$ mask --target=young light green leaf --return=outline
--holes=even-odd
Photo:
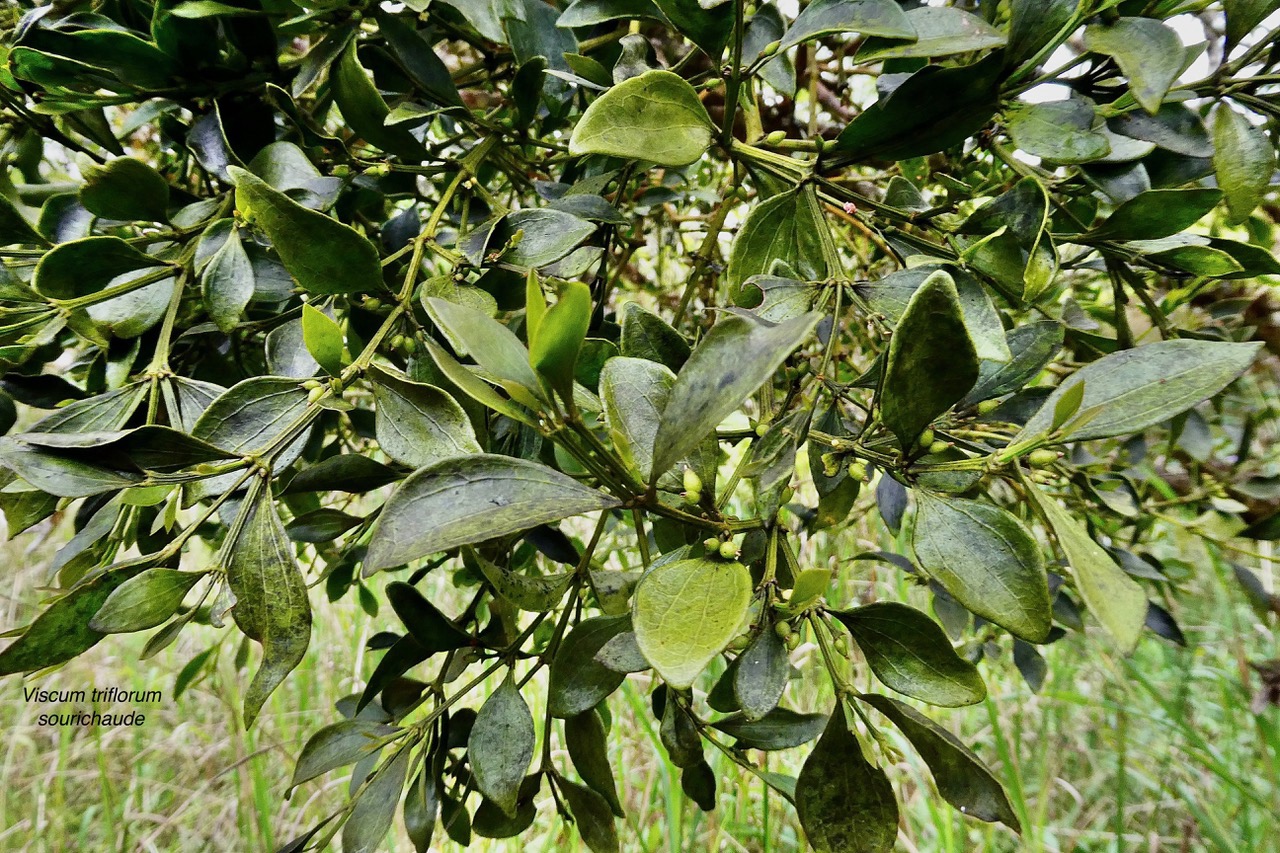
[[[618,688],[626,676],[608,668],[595,659],[601,649],[615,637],[632,629],[631,619],[628,615],[595,617],[583,620],[566,636],[550,665],[548,680],[548,707],[551,714],[558,718],[571,718],[594,708]]]
[[[574,515],[612,508],[620,503],[616,498],[583,486],[560,472],[527,460],[487,454],[477,454],[446,460],[424,467],[405,480],[387,502],[375,526],[365,564],[365,574],[396,566],[423,556],[517,532]]]
[[[892,336],[885,365],[880,404],[884,424],[898,439],[903,449],[909,452],[922,431],[969,392],[978,377],[977,356],[965,325],[963,312],[953,280],[946,272],[938,271],[929,276],[913,294]]]
[[[481,452],[471,421],[458,403],[446,392],[432,385],[412,381],[402,375],[374,365],[367,374],[373,382],[376,408],[375,432],[381,449],[394,459],[416,469],[449,458]]]
[[[604,798],[615,815],[620,818],[625,817],[617,792],[613,771],[608,758],[607,734],[599,713],[592,709],[566,720],[564,725],[565,743],[574,767],[585,783]]]
[[[663,70],[653,70],[624,81],[610,89],[592,103],[574,128],[569,145],[572,154],[601,154],[628,159],[649,161],[663,166],[684,166],[698,160],[711,144],[712,122],[692,86],[676,74]]]
[[[907,41],[916,39],[916,31],[900,5],[890,0],[816,0],[802,10],[781,40],[779,52],[803,42],[829,35],[852,33]]]
[[[1108,24],[1092,24],[1085,29],[1084,44],[1088,50],[1112,57],[1128,80],[1129,89],[1135,99],[1148,113],[1155,114],[1186,61],[1186,50],[1176,32],[1158,19],[1143,17],[1122,17]]]
[[[655,443],[660,421],[677,377],[664,366],[646,359],[619,356],[606,361],[600,377],[600,394],[604,409],[605,423],[620,458],[636,471],[646,483],[652,476]]]
[[[1276,153],[1264,129],[1254,125],[1245,117],[1224,103],[1219,103],[1214,113],[1213,126],[1214,150],[1213,160],[1218,185],[1223,191],[1229,215],[1228,221],[1236,225],[1245,222],[1267,192],[1276,164]]]
[[[838,705],[828,722],[826,728],[805,762],[796,783],[795,802],[800,822],[809,843],[819,853],[890,853],[894,848],[897,836],[898,809],[892,788],[883,771],[871,765],[864,756],[862,746],[849,727],[842,707]]]
[[[143,572],[127,581],[113,591],[88,624],[91,629],[105,634],[141,631],[161,624],[176,612],[190,588],[204,576],[202,572],[186,572],[162,568],[155,568]]]
[[[201,274],[201,280],[205,305],[213,322],[224,332],[230,332],[235,327],[254,294],[255,278],[252,263],[244,249],[238,230],[233,230],[221,246],[213,255]]]
[[[244,503],[239,535],[231,549],[226,572],[227,583],[237,599],[231,614],[243,632],[263,647],[263,660],[244,697],[244,723],[247,729],[253,724],[267,698],[302,660],[309,644],[311,629],[311,611],[305,583],[273,503],[268,496]]]
[[[451,339],[456,347],[468,353],[521,403],[536,408],[539,402],[534,397],[541,385],[530,364],[530,357],[526,348],[509,328],[478,310],[433,296],[423,301],[433,319]]]
[[[651,479],[661,475],[690,453],[732,412],[751,394],[770,378],[787,357],[810,333],[820,316],[813,313],[776,325],[747,316],[733,314],[722,317],[706,335],[677,375],[659,425],[654,445],[654,461]]]
[[[508,815],[514,815],[522,781],[532,759],[535,745],[535,730],[531,713],[510,675],[486,700],[477,715],[468,740],[467,754],[477,789]]]
[[[1162,422],[1217,394],[1250,367],[1261,344],[1178,339],[1160,342],[1113,353],[1083,367],[1059,385],[1013,440],[1014,443],[1049,432],[1058,402],[1078,385],[1084,385],[1080,411],[1097,411],[1096,415],[1076,428],[1069,428],[1061,440],[1077,441],[1130,434]]]
[[[687,689],[711,660],[724,649],[738,632],[750,601],[752,588],[750,574],[741,563],[702,559],[672,561],[655,567],[642,578],[635,591],[632,618],[637,641],[645,657],[673,689]]]
[[[323,214],[300,205],[247,170],[232,166],[227,169],[236,186],[236,206],[248,221],[265,232],[286,268],[302,289],[314,294],[341,294],[383,290],[380,261],[375,247],[356,230]]]
[[[910,741],[930,769],[939,792],[946,801],[966,815],[988,822],[1001,821],[1018,833],[1022,830],[1005,790],[995,776],[976,755],[948,731],[906,704],[886,696],[864,694],[858,697],[889,718]]]
[[[1115,640],[1121,652],[1127,654],[1135,649],[1144,625],[1148,607],[1147,597],[1141,585],[1121,569],[1114,560],[1089,534],[1086,529],[1053,499],[1030,487],[1029,492],[1054,533],[1070,565],[1077,588],[1089,609]]]
[[[329,316],[309,303],[304,303],[301,316],[303,337],[306,348],[318,364],[330,375],[337,376],[341,374],[346,360],[344,335],[341,326]]]
[[[85,173],[85,183],[80,191],[80,199],[85,208],[101,218],[128,221],[167,221],[170,189],[168,182],[149,165],[131,157],[121,157],[108,161],[105,165],[92,167]]]
[[[973,664],[957,655],[942,629],[925,614],[909,606],[894,602],[878,602],[865,606],[832,613],[849,631],[873,672],[886,685],[896,691],[935,705],[953,707],[975,704],[987,696],[985,685]]]
[[[1083,400],[1085,388],[1085,382],[1078,382],[1064,392],[1054,405],[1053,416],[1049,429],[1051,433],[1057,430],[1073,418],[1080,409]]]
[[[979,501],[940,497],[917,490],[918,505],[913,544],[920,563],[942,587],[969,610],[1031,642],[1044,642],[1051,627],[1052,611],[1043,556],[1033,536],[1017,518],[1003,509]]]
[[[541,317],[535,334],[531,336],[529,355],[531,366],[546,378],[564,400],[572,399],[576,362],[589,326],[592,307],[590,287],[580,281],[565,282],[560,291],[558,301]]]

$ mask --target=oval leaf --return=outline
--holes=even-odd
[[[692,86],[676,74],[663,70],[653,70],[628,79],[610,89],[592,103],[574,128],[569,147],[573,154],[601,154],[628,159],[644,160],[665,166],[683,166],[698,160],[711,144],[711,120]]]

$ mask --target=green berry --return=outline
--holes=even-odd
[[[784,130],[777,130],[768,134],[765,138],[766,143],[772,146],[776,146],[785,141],[787,135]]]
[[[703,542],[704,549],[709,554],[718,552],[722,541],[715,537],[708,537]]]
[[[1001,402],[997,400],[984,400],[977,404],[977,412],[982,415],[988,414],[1001,406]]]
[[[719,553],[722,558],[728,560],[733,560],[737,558],[739,554],[739,547],[734,543],[730,541],[724,541],[719,546]]]
[[[821,458],[823,475],[828,478],[834,477],[838,474],[840,466],[840,459],[839,455],[833,452],[822,454]]]
[[[314,403],[320,399],[325,393],[324,389],[320,387],[316,387],[309,390],[308,395],[308,403]]]
[[[786,640],[793,635],[792,627],[789,622],[783,621],[779,621],[774,624],[775,633],[781,638]]]
[[[374,311],[382,306],[381,300],[375,297],[366,297],[363,302],[363,307],[368,310]]]
[[[849,463],[849,475],[853,478],[859,481],[865,481],[867,474],[867,467],[864,460],[856,459]]]
[[[392,336],[389,342],[390,349],[399,350],[404,346],[405,340],[405,336],[401,334],[397,334]]]
[[[934,440],[935,434],[932,428],[926,428],[920,435],[917,443],[920,448],[928,448]]]
[[[761,52],[761,56],[772,56],[777,53],[781,46],[781,40],[774,40],[766,45]]]
[[[768,424],[760,423],[756,425],[754,430],[756,435],[759,437],[763,437],[767,434],[768,430]]]
[[[1029,454],[1027,458],[1029,464],[1033,467],[1046,467],[1057,462],[1059,458],[1059,453],[1055,451],[1046,449],[1037,449]]]
[[[693,500],[697,500],[696,496],[701,493],[703,484],[700,477],[692,468],[686,467],[683,472],[683,482],[684,490],[688,493],[695,496]]]
[[[734,651],[744,651],[750,644],[751,638],[749,634],[744,633],[737,636],[730,641],[728,648]]]
[[[799,634],[793,633],[786,637],[785,643],[788,651],[794,651],[800,643],[801,638]]]
[[[928,446],[929,453],[934,454],[943,453],[951,447],[950,443],[941,439],[936,439]]]

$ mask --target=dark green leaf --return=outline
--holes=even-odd
[[[809,843],[819,853],[888,853],[893,850],[897,836],[898,809],[892,788],[883,771],[871,765],[864,756],[861,744],[850,730],[842,708],[838,706],[831,716],[823,733],[805,762],[796,784],[796,809]]]
[[[780,193],[752,207],[738,232],[731,250],[726,278],[731,296],[741,304],[741,293],[744,283],[753,276],[769,273],[776,262],[785,262],[807,280],[822,280],[828,275],[821,245],[820,229],[827,227],[811,189]]]
[[[773,628],[772,624],[766,621],[738,660],[734,682],[734,693],[738,704],[747,720],[754,721],[764,717],[776,708],[790,676],[791,670],[786,644]]]
[[[1094,106],[1080,100],[1072,100],[1022,105],[1008,118],[1007,129],[1015,145],[1026,153],[1041,157],[1051,162],[1068,164],[1085,163],[1100,159],[1110,152],[1111,146],[1106,136],[1094,129],[1096,118]]]
[[[184,572],[160,567],[142,572],[116,588],[89,622],[89,628],[104,634],[140,631],[163,623],[178,610],[190,588],[204,576],[201,572]]]
[[[381,367],[374,366],[368,374],[374,384],[376,407],[376,431],[380,448],[392,458],[414,468],[481,451],[469,418],[455,400],[444,391],[431,385],[415,382]]]
[[[104,289],[118,277],[165,265],[164,261],[139,251],[118,237],[103,236],[86,238],[62,243],[43,255],[37,263],[31,285],[43,295],[56,299],[69,299],[99,292]]]
[[[920,6],[907,12],[904,16],[915,35],[904,42],[897,38],[874,37],[866,39],[856,57],[857,62],[867,62],[892,58],[935,57],[974,52],[1004,46],[1005,36],[980,17],[956,8]]]
[[[714,64],[719,61],[733,30],[734,16],[729,6],[709,0],[653,0],[659,9],[676,30],[704,51]]]
[[[342,838],[342,853],[373,853],[382,847],[383,841],[394,819],[394,815],[404,787],[410,764],[411,750],[404,745],[375,774],[366,784],[343,827]]]
[[[1188,228],[1213,209],[1222,198],[1222,190],[1193,188],[1189,189],[1156,189],[1145,192],[1119,206],[1105,222],[1084,236],[1093,240],[1152,240],[1175,234]]]
[[[596,656],[609,641],[620,634],[631,630],[630,616],[601,616],[583,620],[565,637],[550,665],[548,689],[548,708],[554,717],[567,719],[576,716],[594,708],[618,688],[625,676],[596,661]]]
[[[1007,341],[1013,358],[1005,363],[982,360],[979,365],[979,377],[976,384],[960,404],[966,406],[1018,390],[1037,375],[1061,348],[1064,337],[1064,330],[1061,324],[1051,321],[1039,321],[1018,326],[1008,332]]]
[[[1058,36],[1066,37],[1062,30],[1072,20],[1080,0],[1011,0],[1008,44],[1005,52],[1008,65],[1015,66],[1031,59]]]
[[[565,742],[574,767],[585,783],[604,798],[615,815],[621,818],[625,816],[617,794],[613,771],[608,758],[608,746],[605,727],[598,712],[593,709],[567,719],[564,724]]]
[[[287,524],[285,528],[287,535],[292,541],[310,543],[323,543],[332,541],[362,522],[362,518],[331,508],[321,508],[296,517]]]
[[[80,192],[81,203],[92,213],[103,218],[128,221],[167,221],[170,188],[166,180],[150,166],[132,157],[122,157],[108,161],[105,165],[91,168],[86,172],[85,183]]]
[[[396,480],[397,474],[387,466],[365,456],[353,454],[344,454],[328,458],[299,472],[289,483],[284,491],[285,495],[316,491],[340,491],[358,494],[373,490]]]
[[[334,769],[356,763],[380,749],[379,742],[397,730],[393,727],[361,719],[348,719],[324,727],[310,737],[298,757],[290,786],[295,787]]]
[[[914,40],[917,32],[899,5],[891,0],[815,0],[801,11],[780,42],[780,51],[809,40],[825,36],[852,33],[902,40]]]
[[[407,583],[397,581],[387,585],[386,596],[394,611],[418,645],[420,651],[427,655],[450,651],[471,645],[473,639],[442,613],[415,588]]]
[[[645,18],[660,21],[664,20],[661,13],[651,0],[574,0],[558,19],[557,25],[561,27],[587,27],[613,20]]]
[[[591,853],[618,853],[621,849],[610,806],[604,797],[592,789],[558,776],[556,783],[562,792],[572,814],[579,834]]]
[[[754,721],[735,715],[713,723],[713,727],[738,740],[741,745],[755,749],[770,751],[792,749],[818,737],[827,724],[827,716],[822,714],[802,714],[779,706],[763,717]]]
[[[352,39],[330,71],[330,84],[333,96],[348,126],[364,141],[390,154],[394,154],[412,161],[420,160],[424,152],[423,146],[402,126],[387,124],[386,120],[390,110],[369,75],[361,64],[357,54],[358,42]]]
[[[477,788],[506,814],[514,815],[522,781],[533,756],[535,741],[535,731],[532,715],[509,674],[507,678],[486,700],[478,713],[468,741],[467,754]]]

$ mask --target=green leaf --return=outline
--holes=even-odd
[[[814,313],[775,326],[752,317],[733,314],[722,317],[706,335],[677,375],[661,419],[654,445],[653,479],[670,469],[676,462],[690,454],[731,413],[748,397],[770,378],[787,357],[810,334],[820,316]]]
[[[609,804],[605,798],[592,789],[561,777],[557,777],[557,786],[562,792],[572,814],[579,834],[591,853],[619,853],[621,848],[614,822],[614,817]]]
[[[930,275],[912,296],[891,338],[885,365],[880,404],[883,423],[897,437],[902,448],[908,453],[924,429],[970,391],[978,377],[978,359],[964,321],[964,316],[953,279],[942,270]]]
[[[894,602],[879,602],[833,614],[849,631],[877,678],[892,689],[934,705],[953,707],[975,704],[987,696],[986,688],[974,664],[957,656],[943,630],[930,618],[916,609]]]
[[[439,792],[435,780],[427,771],[433,759],[429,753],[424,760],[426,764],[410,786],[405,797],[402,814],[406,834],[414,846],[415,853],[428,853],[440,806]]]
[[[546,576],[531,576],[500,567],[475,553],[469,555],[498,596],[523,610],[542,613],[552,610],[563,598],[572,583],[575,573],[569,572]]]
[[[1013,143],[1022,151],[1055,163],[1071,164],[1086,163],[1105,157],[1112,149],[1107,136],[1095,130],[1096,114],[1092,105],[1076,99],[1062,101],[1021,105],[1008,117],[1007,128]]]
[[[719,61],[733,31],[734,17],[730,7],[714,0],[654,0],[655,4],[675,29],[704,51],[714,64]]]
[[[262,662],[244,696],[244,725],[251,728],[266,700],[305,656],[311,633],[311,611],[305,583],[272,501],[266,496],[244,502],[238,522],[239,534],[229,552],[226,580],[237,600],[231,612],[240,629],[264,648]]]
[[[73,588],[51,604],[9,645],[0,654],[0,676],[23,672],[30,672],[59,664],[74,658],[96,645],[105,635],[92,629],[89,623],[111,594],[125,582],[143,570],[139,565],[105,571],[87,582]]]
[[[1086,529],[1054,500],[1033,488],[1029,488],[1032,498],[1053,531],[1070,565],[1077,588],[1089,609],[1115,640],[1120,651],[1125,654],[1131,653],[1136,646],[1143,628],[1148,608],[1147,596],[1139,583],[1121,569],[1114,560],[1089,534]]]
[[[744,716],[735,715],[712,723],[713,727],[738,740],[740,745],[764,751],[775,751],[795,748],[818,737],[826,726],[828,718],[825,714],[802,714],[786,708],[776,708],[758,720],[749,720]]]
[[[439,298],[428,298],[425,303],[433,319],[451,339],[456,347],[468,353],[520,402],[536,409],[538,401],[533,395],[541,385],[531,366],[529,352],[510,329],[480,311]]]
[[[343,294],[384,290],[378,252],[372,244],[352,228],[316,211],[306,208],[246,170],[231,165],[228,170],[236,186],[236,206],[247,220],[267,234],[285,267],[301,288],[313,294]]]
[[[711,121],[691,85],[674,73],[663,70],[653,70],[627,80],[611,88],[592,103],[575,126],[569,144],[570,151],[576,155],[601,154],[634,160],[642,160],[665,166],[683,166],[697,161],[710,146],[712,135]]]
[[[461,364],[438,345],[429,339],[425,342],[427,351],[442,376],[470,398],[492,410],[527,426],[536,427],[537,422],[527,411],[501,395],[469,369]]]
[[[394,727],[362,719],[348,719],[324,727],[314,733],[308,740],[298,757],[289,787],[293,788],[337,768],[353,764],[373,754],[382,747],[377,745],[380,740],[398,730]]]
[[[636,302],[628,302],[623,306],[620,351],[623,356],[646,359],[663,365],[673,372],[678,372],[690,355],[690,348],[683,336],[658,316],[646,310]]]
[[[389,584],[386,589],[387,600],[418,646],[418,651],[425,656],[466,647],[471,644],[472,638],[442,613],[413,586],[404,582],[396,581]]]
[[[128,221],[166,221],[168,217],[169,185],[161,175],[145,163],[130,157],[121,157],[109,161],[104,165],[90,168],[85,174],[85,183],[80,192],[80,199],[85,208],[96,215],[108,219]]]
[[[769,273],[776,262],[784,262],[807,280],[822,280],[828,275],[821,244],[820,230],[828,227],[817,205],[812,188],[799,191],[786,191],[760,202],[749,211],[733,243],[725,276],[731,298],[739,302],[744,282],[753,276]]]
[[[117,278],[127,274],[163,266],[167,263],[158,258],[142,253],[118,237],[102,236],[80,239],[62,243],[45,253],[37,263],[32,280],[33,288],[45,296],[55,299],[71,299],[102,291]]]
[[[506,535],[582,513],[608,509],[618,505],[616,498],[578,484],[572,478],[539,464],[520,459],[486,454],[476,454],[454,459],[446,459],[421,469],[404,481],[386,503],[375,526],[365,565],[365,574],[403,564],[423,556]]]
[[[501,217],[494,227],[486,243],[487,247],[494,250],[509,246],[501,256],[503,263],[525,268],[545,267],[563,258],[596,231],[597,226],[570,213],[551,208],[538,208],[512,212]]]
[[[1186,189],[1155,189],[1146,191],[1120,205],[1104,223],[1084,235],[1087,240],[1151,240],[1169,236],[1187,229],[1212,210],[1223,197],[1222,191],[1217,189],[1190,188]]]
[[[734,682],[734,695],[746,719],[753,721],[761,719],[776,708],[791,674],[791,667],[786,644],[774,629],[772,622],[764,621],[759,631],[737,660]]]
[[[917,32],[900,6],[891,0],[816,0],[801,11],[780,42],[779,52],[801,43],[824,36],[851,33],[902,40],[914,40]]]
[[[210,317],[218,328],[225,333],[234,329],[254,294],[256,282],[252,263],[243,246],[238,230],[233,230],[209,261],[201,274],[201,280],[205,305]]]
[[[939,792],[947,802],[967,816],[989,822],[1002,821],[1016,832],[1021,832],[1020,823],[1000,782],[976,755],[947,730],[904,703],[885,696],[864,694],[858,697],[889,718],[905,735],[929,767]]]
[[[1152,115],[1156,113],[1169,89],[1183,69],[1186,59],[1186,51],[1176,32],[1159,20],[1142,17],[1122,17],[1108,24],[1092,24],[1084,30],[1084,46],[1090,51],[1112,57],[1128,80],[1129,89],[1137,103]]]
[[[191,587],[205,575],[201,572],[184,572],[171,569],[156,568],[142,572],[116,588],[89,622],[89,628],[104,634],[134,632],[160,625],[177,611]]]
[[[1078,385],[1085,384],[1080,411],[1097,410],[1097,414],[1077,428],[1069,428],[1061,440],[1077,441],[1131,434],[1169,419],[1223,390],[1251,365],[1260,347],[1258,343],[1229,343],[1185,339],[1164,341],[1110,354],[1076,371],[1059,385],[1012,441],[1016,443],[1048,432],[1058,402]]]
[[[282,493],[284,495],[321,491],[340,491],[357,494],[371,491],[398,479],[396,473],[389,467],[365,456],[353,454],[344,454],[331,457],[305,468],[292,478]]]
[[[5,246],[16,244],[36,246],[47,246],[49,241],[39,234],[23,214],[19,212],[13,201],[0,194],[0,245]]]
[[[700,559],[673,561],[654,567],[642,578],[635,591],[632,619],[637,641],[645,657],[673,689],[687,689],[711,660],[722,651],[739,631],[752,595],[751,574],[740,563]]]
[[[405,746],[399,749],[386,764],[379,768],[366,785],[343,827],[342,838],[342,853],[374,853],[382,847],[384,839],[393,821],[396,808],[400,801],[409,769],[412,750]]]
[[[1007,64],[1012,67],[1031,59],[1059,35],[1064,38],[1069,34],[1060,32],[1072,19],[1081,0],[1011,0],[1008,44],[1005,51]]]
[[[1213,129],[1214,147],[1213,159],[1218,185],[1223,190],[1231,224],[1240,224],[1247,220],[1267,192],[1275,167],[1276,156],[1275,151],[1264,129],[1254,125],[1245,117],[1224,103],[1219,103],[1214,113]]]
[[[486,700],[477,715],[467,745],[467,753],[476,787],[506,814],[514,815],[522,781],[532,759],[535,745],[535,731],[532,715],[509,673],[507,678]]]
[[[412,162],[418,162],[424,155],[423,145],[404,127],[385,123],[390,110],[369,75],[360,63],[357,52],[359,42],[352,39],[330,71],[330,84],[333,96],[348,126],[363,140],[389,154],[393,154]]]
[[[1051,627],[1052,613],[1044,561],[1038,544],[1022,523],[1009,512],[983,502],[935,496],[927,492],[916,491],[918,504],[913,546],[920,563],[941,586],[970,611],[1033,643],[1045,642]]]
[[[915,72],[892,91],[865,109],[844,128],[833,143],[824,148],[824,163],[834,166],[877,159],[902,160],[931,154],[959,144],[983,128],[997,111],[999,104],[998,80],[1001,69],[999,57],[993,56],[971,65],[952,67],[929,65]]]
[[[341,374],[346,360],[344,335],[341,326],[332,318],[309,303],[303,303],[301,317],[303,337],[306,348],[318,364],[330,375],[337,376]]]
[[[30,432],[17,435],[12,439],[29,446],[83,460],[100,466],[122,471],[136,470],[173,471],[190,465],[230,458],[232,454],[171,428],[152,424],[131,429],[96,432],[56,432],[46,433]]]
[[[558,300],[541,319],[535,333],[531,334],[529,353],[531,366],[545,377],[564,400],[572,400],[576,362],[589,326],[592,308],[591,292],[588,286],[580,282],[571,281],[565,283],[560,290]]]
[[[1055,403],[1052,420],[1049,426],[1049,431],[1053,432],[1058,430],[1079,412],[1085,389],[1085,383],[1081,382],[1075,384],[1064,393]]]
[[[609,641],[622,633],[631,631],[631,619],[628,615],[595,617],[583,620],[566,636],[551,663],[548,678],[548,708],[553,717],[565,719],[576,716],[594,708],[618,688],[626,676],[608,668],[596,660],[596,656]]]
[[[593,709],[566,720],[564,725],[565,743],[574,766],[586,785],[604,798],[615,816],[621,818],[625,817],[617,792],[613,771],[609,762],[606,730],[598,712]]]
[[[556,26],[570,28],[585,27],[620,19],[638,19],[643,18],[660,21],[664,20],[662,14],[651,0],[574,0],[559,17]]]
[[[0,438],[0,466],[4,466],[39,490],[60,497],[84,497],[125,488],[138,482],[142,477],[132,472],[116,471],[21,444],[11,437]]]
[[[869,763],[857,738],[850,730],[842,708],[837,706],[822,735],[805,761],[796,784],[795,802],[800,822],[810,845],[819,853],[889,853],[894,849],[898,826],[898,809],[891,785],[884,772]]]
[[[452,79],[448,68],[433,49],[432,45],[424,35],[431,35],[433,31],[419,32],[399,16],[392,14],[377,14],[379,31],[386,40],[389,52],[417,88],[433,102],[443,107],[462,106],[463,102]]]
[[[373,383],[376,407],[375,428],[379,446],[388,456],[413,468],[418,468],[450,458],[481,452],[471,421],[458,403],[446,392],[429,384],[414,382],[403,376],[374,365],[367,374]]]
[[[1224,0],[1223,5],[1226,16],[1225,32],[1229,51],[1231,46],[1237,45],[1256,27],[1280,7],[1280,0]]]
[[[979,363],[979,377],[975,385],[960,404],[964,406],[1019,390],[1037,375],[1061,348],[1064,340],[1064,327],[1055,321],[1039,321],[1018,326],[1008,332],[1006,339],[1013,358],[1004,363],[984,360]]]
[[[648,482],[652,477],[655,442],[662,414],[666,407],[676,376],[664,366],[646,359],[619,356],[606,361],[600,377],[600,391],[606,426],[620,458],[639,475],[642,481]]]
[[[285,525],[285,532],[293,542],[317,543],[331,542],[349,530],[360,525],[363,519],[332,508],[324,507],[297,516]]]
[[[956,8],[922,6],[906,12],[905,16],[915,35],[906,42],[893,38],[875,37],[866,39],[856,57],[858,63],[894,58],[935,57],[986,50],[1003,46],[1006,40],[1004,35],[980,17]]]

